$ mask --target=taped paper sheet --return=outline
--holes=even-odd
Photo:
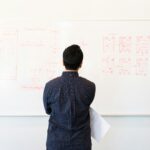
[[[102,141],[101,140],[105,135],[108,131],[110,127],[110,125],[106,122],[102,116],[97,113],[94,109],[90,107],[90,120],[91,132],[91,136],[98,142]]]

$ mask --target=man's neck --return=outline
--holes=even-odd
[[[67,72],[78,72],[78,70],[66,70],[68,69],[64,70]]]

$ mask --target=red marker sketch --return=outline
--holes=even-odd
[[[120,37],[119,38],[119,52],[123,54],[126,54],[129,53],[127,54],[131,53],[132,47],[132,37],[130,36],[122,36]]]
[[[108,54],[109,54],[113,55],[115,51],[115,37],[111,35],[110,36],[108,35],[109,36],[104,36],[103,39],[103,53]]]
[[[132,66],[131,65],[131,58],[119,58],[118,71],[119,75],[130,75],[131,73]]]
[[[148,75],[148,61],[149,63],[148,57],[150,49],[150,36],[146,36],[140,35],[142,36],[125,35],[109,34],[104,36],[103,37],[103,41],[102,39],[103,44],[101,56],[102,60],[102,72],[106,74],[112,74],[116,72],[119,75],[136,75],[143,76]],[[136,58],[136,62],[135,60]]]
[[[23,30],[21,34],[20,41],[20,53],[19,66],[18,79],[21,86],[21,87],[25,88],[29,88],[38,89],[42,88],[45,82],[55,77],[56,74],[58,69],[58,53],[60,53],[60,49],[59,45],[60,41],[60,35],[59,30],[47,28],[48,29],[32,30]]]
[[[105,74],[113,74],[115,70],[115,59],[112,57],[104,57],[106,58],[102,58],[102,72]]]
[[[145,58],[139,57],[141,58],[137,58],[136,61],[135,71],[136,75],[139,75],[144,76],[148,75],[148,66],[149,58]]]
[[[148,55],[150,50],[150,36],[137,36],[136,39],[136,53],[139,55],[143,56],[144,55]]]
[[[17,76],[17,45],[18,33],[16,29],[7,28],[3,29],[4,28],[0,29],[0,80],[4,79],[7,80],[16,80]]]

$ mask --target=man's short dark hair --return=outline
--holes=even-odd
[[[65,49],[63,53],[63,62],[65,66],[66,69],[75,70],[79,68],[82,62],[83,58],[83,53],[79,45],[74,44],[70,46]]]

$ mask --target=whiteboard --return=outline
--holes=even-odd
[[[43,90],[45,83],[49,80],[61,75],[61,74],[64,69],[62,65],[62,54],[64,49],[71,44],[79,44],[84,54],[83,66],[79,71],[79,75],[95,82],[96,86],[96,95],[91,107],[95,108],[102,115],[150,115],[150,31],[150,21],[76,21],[52,22],[47,20],[43,21],[23,20],[0,20],[0,91],[0,115],[46,115],[44,110],[42,98]]]

